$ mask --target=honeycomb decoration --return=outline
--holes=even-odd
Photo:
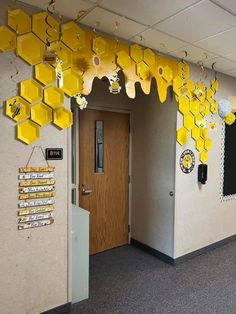
[[[101,37],[97,37],[93,39],[93,44],[92,49],[95,53],[96,54],[99,56],[104,56],[108,55],[109,51],[109,46],[106,40]]]
[[[15,49],[16,47],[16,37],[15,33],[13,33],[10,29],[5,26],[0,26],[0,51],[4,52],[8,52]]]
[[[62,88],[65,93],[66,94],[71,97],[75,96],[77,94],[82,92],[83,88],[83,82],[82,75],[81,77],[78,73],[71,69],[67,69],[69,70],[64,71],[64,83],[63,88]]]
[[[61,26],[62,37],[61,38],[62,42],[64,42],[68,47],[74,51],[77,51],[83,49],[85,46],[85,32],[73,21],[66,23]]]
[[[63,129],[68,127],[72,125],[73,121],[73,119],[72,112],[64,108],[57,108],[59,109],[54,110],[53,117],[53,122],[58,128]]]
[[[62,106],[64,102],[64,93],[61,89],[54,86],[50,87],[49,87],[45,89],[44,90],[44,102],[48,105],[53,109],[55,109]]]
[[[46,105],[42,103],[40,103],[31,107],[31,120],[35,122],[41,126],[44,126],[51,122],[52,122],[52,109]]]
[[[35,66],[35,78],[41,83],[46,86],[55,83],[56,79],[56,74],[54,68],[52,67],[48,64],[44,63],[41,63]]]
[[[43,96],[43,90],[41,85],[34,80],[33,79],[29,79],[29,80],[22,81],[20,84],[20,95],[29,102],[32,103],[34,103],[42,100]]]
[[[46,12],[42,12],[40,13],[34,14],[32,17],[32,29],[33,33],[39,37],[44,43],[49,42],[57,41],[59,38],[59,23],[51,16]],[[47,25],[46,20],[46,18],[48,23]]]
[[[45,49],[45,44],[37,37],[32,33],[29,33],[24,35],[18,36],[17,41],[17,55],[18,55],[24,60],[31,65],[35,65],[42,62],[43,60],[43,56]]]
[[[50,48],[55,51],[56,54],[59,59],[62,60],[62,69],[65,70],[72,66],[72,50],[70,49],[62,43],[58,41],[56,42],[51,43]],[[53,65],[55,68],[56,64],[56,63],[54,63]]]
[[[30,145],[28,144],[32,144],[40,138],[40,129],[39,125],[30,120],[26,120],[26,121],[21,123],[16,126],[17,128],[17,138],[24,143]]]
[[[5,111],[6,115],[16,122],[19,122],[26,119],[30,117],[30,104],[20,96],[17,96],[13,98],[7,100],[6,103]],[[20,110],[19,114],[15,115],[14,113],[16,112],[17,108],[17,106]],[[15,105],[15,110],[14,108]]]
[[[14,9],[8,11],[8,26],[10,26],[17,34],[21,35],[27,33],[31,31],[31,17],[23,11],[20,9]]]

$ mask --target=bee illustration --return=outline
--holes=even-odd
[[[18,115],[20,114],[21,110],[21,104],[16,102],[16,100],[14,100],[13,104],[8,105],[11,107],[12,117],[13,118],[14,118]]]
[[[121,86],[119,84],[119,79],[118,77],[114,77],[114,79],[110,79],[110,85],[109,89],[110,93],[116,94],[120,93],[121,89]]]

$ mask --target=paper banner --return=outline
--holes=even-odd
[[[50,205],[48,206],[44,206],[40,207],[30,208],[22,209],[18,211],[18,216],[28,215],[42,213],[46,212],[50,212],[54,210],[54,206]]]

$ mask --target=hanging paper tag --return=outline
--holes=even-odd
[[[47,173],[49,174],[45,173],[46,174],[42,173],[32,173],[28,174],[25,174],[19,175],[19,179],[22,180],[40,179],[49,179],[54,178],[54,173]]]
[[[19,189],[19,193],[22,194],[28,193],[43,192],[48,192],[53,191],[55,190],[55,186],[51,185],[52,186],[42,186],[28,187],[24,187]]]
[[[56,61],[57,56],[55,51],[53,50],[45,50],[43,57],[43,61],[46,63],[50,64],[54,64]]]
[[[45,213],[43,214],[39,214],[27,216],[19,217],[18,223],[22,223],[41,220],[52,218],[53,218],[53,214],[51,213]]]
[[[37,186],[54,185],[55,184],[55,180],[52,180],[48,179],[50,180],[36,180],[24,181],[20,181],[19,183],[19,187],[22,187]]]
[[[33,199],[40,198],[48,198],[53,197],[55,196],[55,192],[44,192],[42,193],[31,193],[20,195],[19,196],[19,200]]]
[[[52,199],[48,199],[50,200],[41,200],[31,201],[27,202],[19,203],[19,208],[35,207],[37,206],[52,205],[54,204],[54,200]]]
[[[18,216],[27,215],[35,214],[39,213],[50,212],[54,210],[54,206],[50,205],[48,206],[44,206],[40,207],[30,208],[22,209],[18,211]]]
[[[27,229],[38,227],[49,225],[53,223],[55,219],[51,218],[50,219],[37,221],[32,222],[24,223],[18,225],[18,230],[22,230]]]

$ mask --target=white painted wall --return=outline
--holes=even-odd
[[[211,131],[209,134],[213,141],[213,149],[209,152],[208,169],[208,180],[206,185],[199,185],[197,181],[197,166],[200,164],[198,154],[195,149],[193,140],[183,147],[177,144],[176,153],[176,162],[175,219],[175,240],[174,257],[176,258],[211,244],[235,234],[236,232],[236,201],[220,202],[220,180],[221,158],[221,148],[222,138],[221,133],[223,124],[221,119],[217,116],[218,128],[216,132]],[[226,98],[230,95],[235,95],[236,79],[222,74],[218,74],[220,86],[219,90],[216,95],[216,99]],[[192,149],[196,157],[196,165],[192,173],[187,175],[180,170],[179,163],[179,159],[182,152],[187,148]],[[192,77],[196,79],[199,74],[199,70],[195,66],[191,66]],[[182,123],[182,117],[178,112],[177,119],[178,128]],[[213,79],[213,74],[209,70],[207,80]]]
[[[44,147],[62,147],[64,151],[64,161],[56,161],[51,163],[56,167],[55,173],[56,177],[55,218],[55,223],[50,226],[22,231],[17,231],[18,179],[18,167],[25,166],[33,147],[25,145],[15,139],[15,123],[4,115],[3,105],[5,100],[16,95],[17,84],[10,79],[11,75],[15,73],[15,67],[9,63],[11,59],[21,73],[14,79],[18,82],[32,77],[32,68],[20,59],[15,57],[13,53],[0,53],[0,60],[0,146],[0,201],[1,205],[0,234],[0,248],[1,252],[0,265],[0,313],[9,314],[36,314],[68,302],[67,270],[68,266],[67,256],[68,226],[67,218],[68,214],[68,195],[67,191],[70,169],[67,168],[67,130],[59,131],[52,124],[41,129],[41,140],[34,144]],[[5,12],[10,1],[0,0],[1,13],[0,24],[4,23]],[[40,154],[36,152],[32,159],[31,165],[46,165]],[[69,106],[69,100],[65,101]]]

